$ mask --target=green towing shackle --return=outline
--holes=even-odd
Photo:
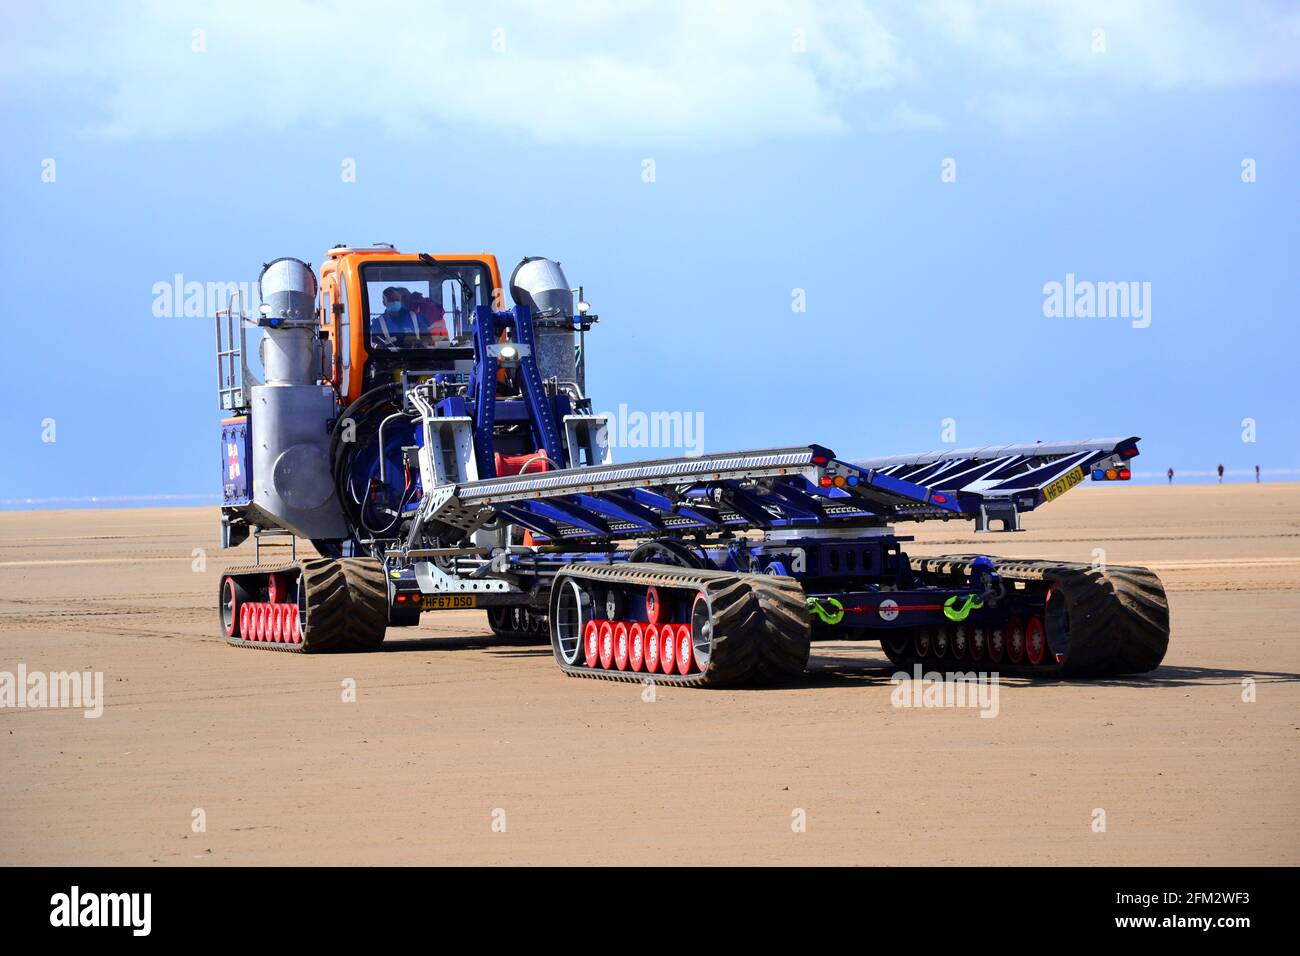
[[[953,595],[945,601],[943,612],[946,618],[955,622],[960,622],[965,620],[973,609],[983,608],[983,599],[975,595],[968,595],[963,606],[959,609],[954,606],[959,596]]]
[[[833,606],[834,611],[827,611],[823,604],[823,600],[815,597],[808,597],[807,602],[808,609],[824,623],[832,626],[837,624],[844,618],[844,611],[842,603],[833,597],[826,599],[826,603]]]

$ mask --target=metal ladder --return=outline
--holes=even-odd
[[[266,536],[273,538],[281,538],[287,536],[289,540],[289,546],[291,550],[291,562],[297,560],[296,549],[297,537],[291,532],[284,529],[274,528],[259,528],[255,529],[253,534],[255,550],[255,564],[261,565],[261,537]],[[275,547],[283,547],[283,543],[276,543]]]
[[[246,343],[242,290],[231,294],[227,309],[216,311],[215,324],[219,406],[222,411],[238,411],[246,408],[245,387],[247,368],[244,358]]]

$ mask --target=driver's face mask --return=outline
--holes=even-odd
[[[386,303],[386,311],[390,313],[395,313],[401,310],[402,307],[400,299]]]

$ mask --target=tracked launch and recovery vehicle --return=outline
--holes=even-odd
[[[1016,531],[1025,515],[1087,480],[1126,480],[1139,447],[1137,437],[997,446],[850,462],[821,443],[617,464],[612,459],[604,419],[594,413],[585,385],[585,337],[597,321],[554,260],[524,258],[504,285],[494,256],[407,254],[377,246],[335,247],[319,271],[291,257],[264,266],[254,316],[236,301],[216,319],[223,472],[222,544],[228,548],[255,536],[258,563],[225,571],[219,593],[220,634],[235,646],[302,653],[377,648],[390,628],[416,625],[425,613],[481,608],[496,634],[549,636],[557,666],[574,676],[718,686],[798,680],[806,668],[811,640],[878,639],[891,662],[941,668],[971,665],[1034,676],[1086,677],[1147,672],[1161,663],[1168,641],[1168,607],[1160,580],[1148,569],[1003,559],[984,554],[909,557],[897,527],[919,521],[966,520],[980,531]],[[310,540],[318,557],[263,562],[260,545],[267,534]],[[246,348],[252,331],[260,331],[261,380],[250,368]]]

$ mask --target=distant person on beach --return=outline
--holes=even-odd
[[[1174,476],[1174,470],[1171,466],[1167,471],[1167,476],[1168,482],[1171,486]]]
[[[1255,468],[1256,483],[1260,483],[1260,466],[1257,464]]]
[[[1224,466],[1220,463],[1217,468],[1218,479],[1218,483],[1222,485],[1224,473]]]

